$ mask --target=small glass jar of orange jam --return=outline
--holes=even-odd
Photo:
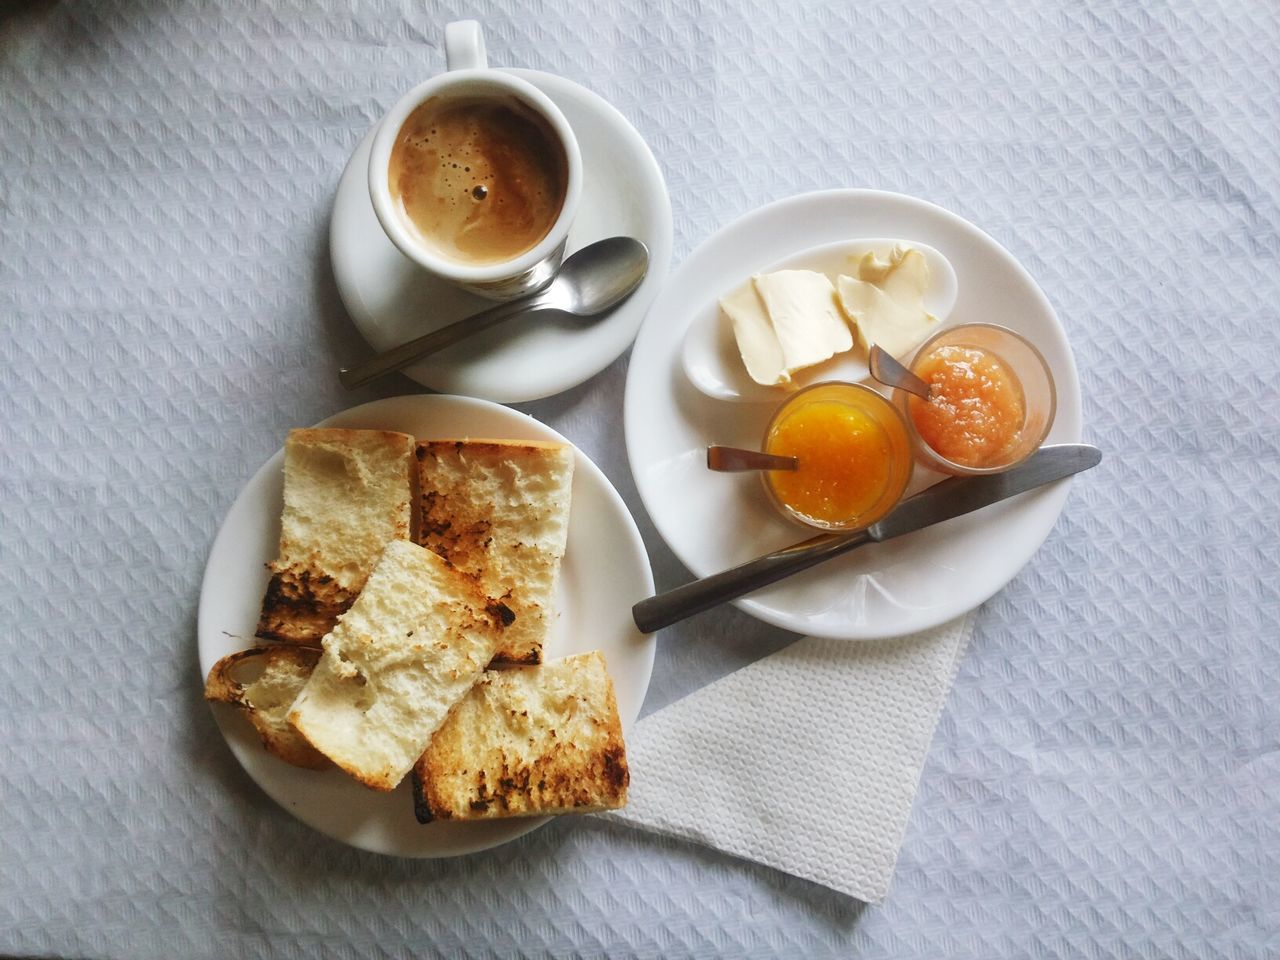
[[[809,386],[790,397],[774,414],[765,432],[763,448],[766,453],[798,458],[796,471],[763,471],[763,479],[771,499],[786,515],[810,525],[833,530],[846,530],[867,526],[884,516],[900,499],[910,479],[913,465],[910,435],[903,415],[883,395],[863,385],[839,382],[825,382]]]
[[[916,444],[917,456],[924,465],[950,474],[969,475],[996,472],[1020,463],[1040,446],[1049,430],[1056,409],[1055,383],[1040,352],[1021,336],[1002,326],[974,323],[943,330],[921,346],[910,365],[913,372],[931,386],[929,400],[895,390],[895,401],[908,417]]]

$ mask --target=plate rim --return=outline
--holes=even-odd
[[[633,514],[607,475],[580,447],[552,427],[523,412],[483,398],[445,394],[404,394],[359,404],[334,413],[313,425],[321,428],[357,415],[381,415],[384,408],[401,408],[405,406],[470,406],[490,415],[497,414],[527,428],[540,439],[553,439],[568,445],[575,451],[575,478],[582,470],[622,522],[619,526],[622,540],[642,575],[640,584],[649,595],[654,591],[652,565]],[[445,859],[480,852],[515,840],[545,824],[552,816],[486,821],[490,825],[508,826],[495,838],[469,845],[463,844],[444,850],[394,850],[359,842],[352,836],[342,836],[319,825],[303,813],[270,777],[259,777],[260,768],[240,755],[244,749],[269,762],[263,769],[270,771],[280,761],[267,755],[255,735],[232,737],[224,726],[235,716],[235,710],[218,710],[219,704],[205,701],[227,747],[247,777],[283,811],[316,832],[346,846],[376,854],[413,859]],[[203,682],[217,657],[205,651],[213,646],[212,633],[221,633],[212,608],[219,574],[214,572],[214,559],[228,548],[223,541],[234,533],[227,523],[247,493],[262,484],[273,470],[282,470],[283,446],[277,449],[250,475],[224,513],[206,557],[197,606],[195,649],[203,700]],[[637,678],[635,709],[619,716],[625,734],[634,726],[646,697],[656,657],[656,636],[642,634],[631,625],[636,638],[644,641],[640,656],[644,676]],[[256,637],[237,637],[244,650],[257,644]]]
[[[777,199],[745,212],[706,237],[673,269],[661,294],[650,305],[633,347],[624,392],[624,435],[628,464],[642,505],[662,541],[694,576],[708,576],[717,570],[704,570],[673,543],[666,530],[672,522],[651,508],[650,497],[642,478],[645,468],[636,451],[639,412],[632,398],[639,390],[637,352],[647,352],[649,338],[656,337],[660,325],[651,322],[699,259],[710,256],[729,237],[790,208],[816,203],[856,204],[860,201],[899,203],[919,214],[938,218],[954,229],[976,234],[1006,266],[1019,276],[1050,321],[1053,332],[1059,340],[1065,365],[1062,378],[1055,372],[1058,389],[1058,418],[1069,417],[1076,427],[1071,436],[1060,438],[1060,442],[1079,442],[1083,433],[1083,413],[1078,370],[1066,331],[1052,305],[1031,273],[996,239],[966,218],[930,201],[897,192],[877,189],[848,187],[810,191]],[[1042,495],[1050,497],[1052,517],[1020,563],[988,590],[975,593],[975,599],[935,609],[906,628],[879,629],[856,625],[845,627],[797,624],[795,614],[780,612],[749,596],[730,601],[736,608],[765,623],[806,636],[851,641],[870,641],[905,636],[940,625],[972,611],[1004,588],[1039,550],[1060,518],[1073,478],[1067,478],[1042,488]],[[680,366],[679,347],[697,308],[669,311],[683,320],[678,329],[668,324],[663,327],[674,344],[674,364]],[[840,241],[823,241],[777,255],[771,261],[792,260]],[[798,528],[796,541],[805,538]],[[861,238],[851,233],[848,242]]]

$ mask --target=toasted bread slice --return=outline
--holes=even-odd
[[[300,646],[268,646],[249,649],[228,655],[217,662],[210,671],[205,688],[206,700],[233,704],[242,709],[258,733],[266,750],[284,761],[299,767],[322,769],[330,766],[329,760],[310,745],[287,723],[286,716],[294,700],[309,678],[321,653],[318,649]]]
[[[443,440],[417,444],[421,506],[418,542],[450,561],[458,569],[477,578],[484,593],[505,603],[515,613],[515,621],[507,630],[497,660],[510,663],[538,663],[555,611],[556,586],[567,539],[574,460],[573,448],[563,444],[537,441]]]
[[[453,705],[465,695],[497,651],[510,611],[482,595],[472,579],[458,572],[437,555],[409,541],[393,540],[388,544],[359,596],[322,642],[323,654],[288,715],[288,720],[306,740],[366,786],[386,792],[394,788],[411,768]]]
[[[629,774],[613,686],[599,650],[534,666],[487,671],[466,697],[455,706],[414,768],[415,811],[420,822],[442,819],[467,820],[617,809],[626,804]]]
[[[317,644],[356,597],[388,541],[410,539],[416,470],[413,465],[413,437],[389,431],[334,429],[299,429],[291,431],[285,445],[284,507],[278,558],[269,565],[272,572],[256,631],[258,637],[292,643]]]

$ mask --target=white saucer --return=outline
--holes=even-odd
[[[568,538],[558,598],[559,615],[544,652],[549,660],[598,648],[604,653],[625,734],[637,716],[647,690],[655,654],[655,639],[638,633],[629,613],[634,603],[653,594],[653,580],[643,542],[629,511],[606,477],[580,450],[576,454]],[[394,792],[378,794],[335,770],[315,771],[292,767],[266,753],[248,723],[233,707],[213,703],[215,718],[233,753],[258,785],[286,810],[319,831],[363,850],[405,857],[446,857],[482,850],[516,838],[544,823],[546,818],[417,824],[407,779]],[[277,452],[248,482],[228,512],[211,549],[202,586],[198,616],[198,652],[203,677],[220,657],[256,644],[252,637],[268,577],[265,564],[275,557],[278,544],[283,483],[283,452]],[[324,421],[320,426],[398,430],[420,438],[470,436],[568,442],[555,431],[522,413],[482,400],[450,396],[414,395],[377,401],[352,408]]]
[[[670,203],[661,171],[644,141],[623,115],[598,95],[569,80],[539,71],[509,70],[538,87],[561,109],[579,140],[585,174],[579,210],[568,239],[566,254],[607,236],[628,235],[645,242],[650,254],[649,274],[635,293],[608,317],[591,325],[547,318],[510,321],[405,369],[406,376],[437,391],[485,398],[505,403],[535,400],[572,388],[604,369],[631,345],[646,311],[666,279],[673,245]],[[462,291],[429,274],[403,256],[385,235],[375,216],[368,194],[367,175],[372,130],[354,153],[341,178],[335,198],[330,231],[331,258],[339,293],[358,330],[375,350],[384,350],[491,305],[490,301]]]
[[[1029,274],[999,244],[972,224],[934,205],[902,195],[866,190],[834,190],[788,198],[750,213],[706,240],[675,272],[652,307],[631,353],[623,412],[628,456],[641,498],[661,536],[693,574],[703,577],[812,536],[815,531],[782,518],[768,504],[758,475],[712,473],[705,468],[705,445],[712,443],[758,448],[775,402],[754,403],[719,401],[697,391],[684,374],[681,353],[686,330],[716,311],[718,298],[755,272],[784,261],[791,267],[821,268],[801,261],[806,250],[820,257],[828,245],[860,237],[895,237],[933,246],[953,265],[958,295],[946,324],[989,320],[1025,334],[1045,355],[1056,381],[1058,406],[1048,443],[1077,442],[1081,434],[1080,388],[1072,354],[1055,312]],[[871,639],[903,635],[935,626],[978,606],[1010,580],[1045,540],[1061,510],[1069,485],[1061,482],[886,543],[867,546],[735,602],[739,608],[769,623],[803,634],[844,639]],[[929,474],[918,467],[915,489]]]

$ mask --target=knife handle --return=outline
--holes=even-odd
[[[872,537],[865,529],[849,534],[824,534],[749,561],[723,572],[695,580],[666,592],[636,603],[632,611],[636,626],[644,633],[652,633],[672,624],[749,593],[872,541]]]

